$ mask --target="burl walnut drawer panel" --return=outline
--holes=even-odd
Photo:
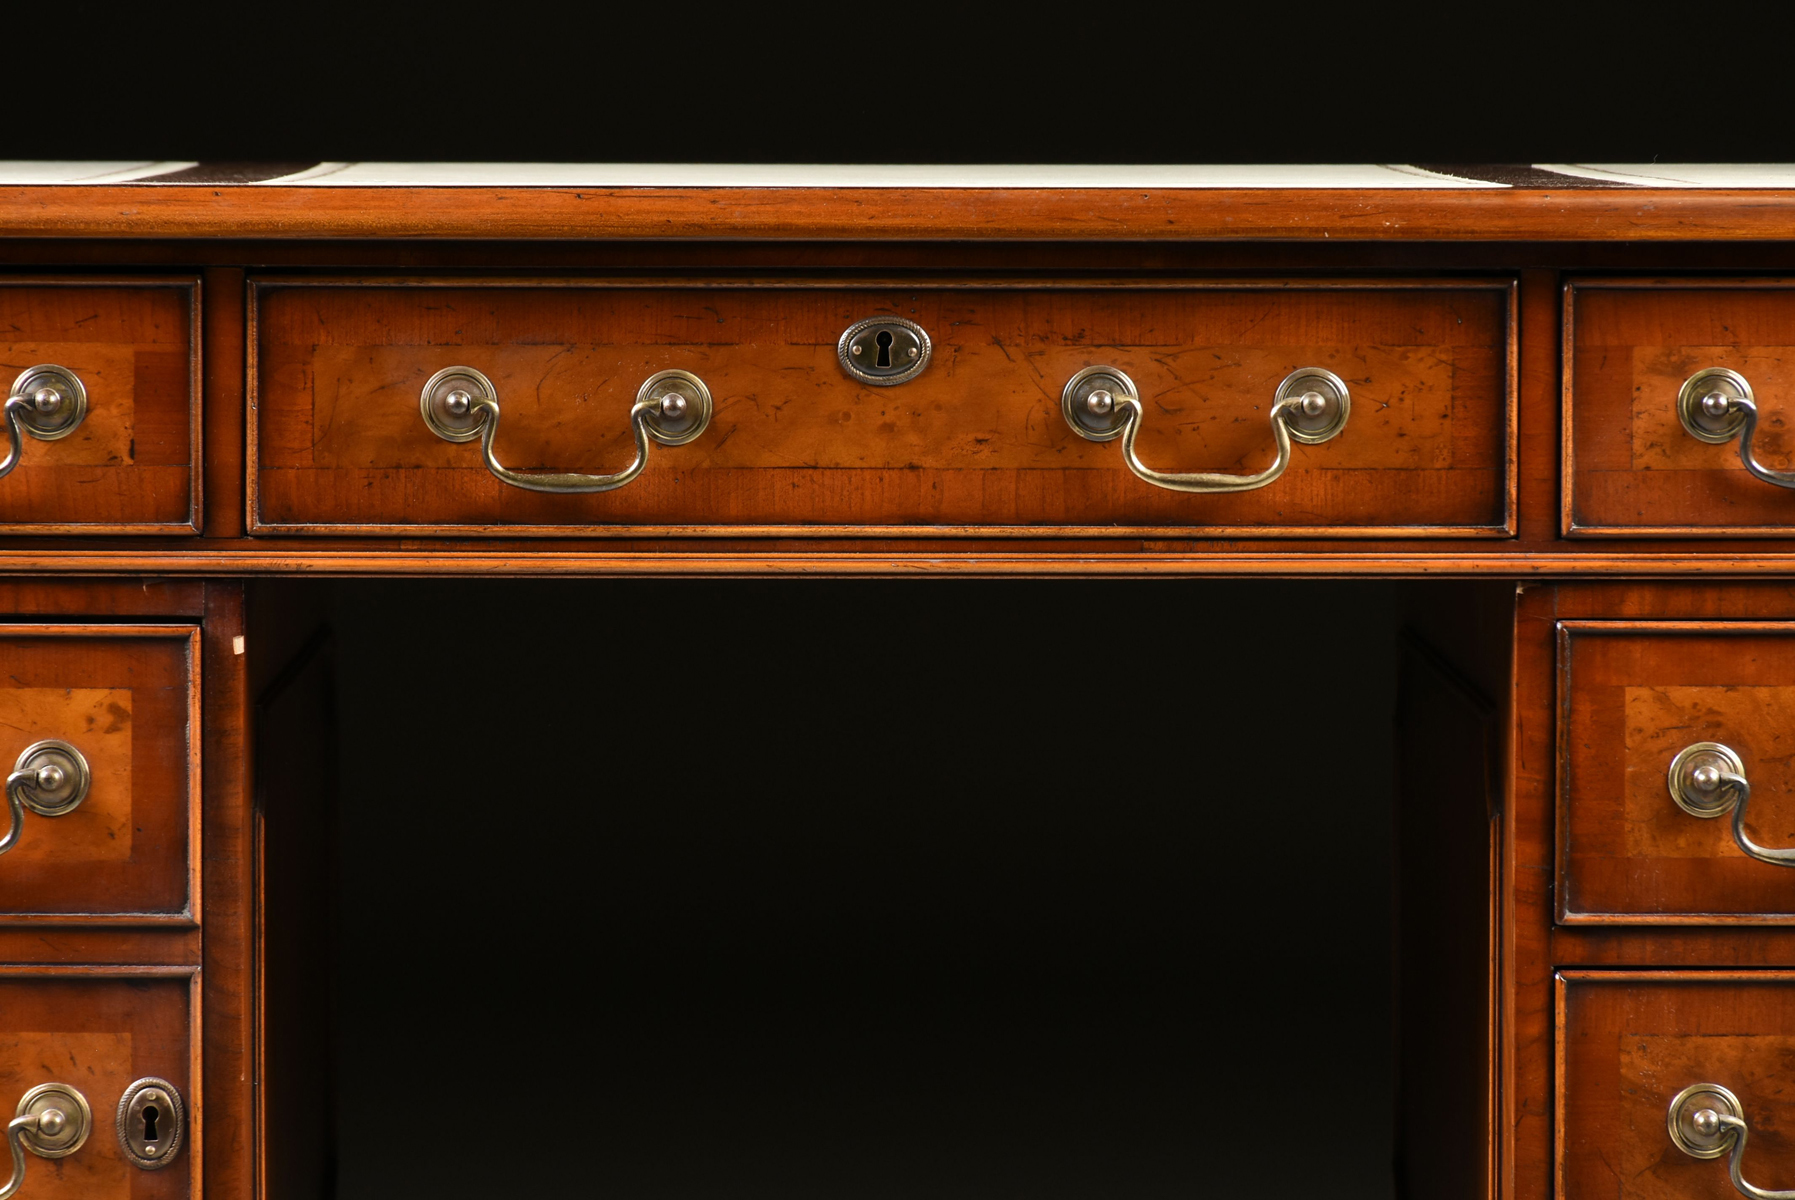
[[[1565,1200],[1738,1200],[1728,1176],[1728,1136],[1704,1137],[1692,1128],[1696,1113],[1717,1111],[1715,1097],[1700,1085],[1715,1085],[1729,1092],[1749,1130],[1741,1165],[1746,1181],[1769,1189],[1795,1188],[1795,976],[1788,972],[1564,972],[1557,980],[1558,1071],[1557,1092],[1558,1197]],[[1687,1104],[1679,1105],[1679,1135],[1714,1159],[1693,1156],[1672,1139],[1671,1107],[1688,1088]]]
[[[1773,473],[1795,469],[1795,281],[1585,280],[1567,286],[1565,401],[1568,425],[1563,523],[1566,532],[1581,535],[1727,536],[1782,537],[1795,535],[1795,491],[1754,476],[1741,458],[1744,414],[1727,403],[1742,394],[1723,371],[1744,379],[1759,415],[1751,447],[1756,463]],[[1703,398],[1718,394],[1721,411],[1711,415],[1701,412]],[[1686,418],[1713,441],[1691,433]]]
[[[1508,535],[1512,529],[1514,341],[1512,281],[1081,286],[993,284],[920,286],[627,284],[437,281],[338,281],[263,279],[253,287],[251,526],[258,532],[519,534],[875,531],[1420,536]],[[696,373],[712,393],[715,415],[702,435],[683,445],[651,445],[647,468],[628,485],[601,494],[547,495],[504,484],[483,466],[481,446],[439,439],[420,416],[420,391],[438,370],[472,366],[492,380],[502,416],[493,451],[504,468],[617,473],[636,456],[628,415],[642,382],[670,368]],[[1200,495],[1168,490],[1130,474],[1118,443],[1083,440],[1062,414],[1061,391],[1074,372],[1099,364],[1125,371],[1141,392],[1138,457],[1154,471],[1253,473],[1275,462],[1271,407],[1280,381],[1301,367],[1325,368],[1350,387],[1346,427],[1325,444],[1295,444],[1285,474],[1260,490]],[[866,386],[838,363],[838,339],[853,322],[884,314],[919,322],[933,343],[926,369],[898,386]]]
[[[1753,858],[1735,836],[1733,815],[1742,812],[1742,831],[1749,844],[1770,852],[1795,846],[1795,623],[1728,622],[1568,621],[1559,624],[1560,762],[1559,917],[1568,923],[1717,924],[1744,922],[1795,923],[1795,867]],[[1718,773],[1701,777],[1704,765]]]
[[[199,779],[199,630],[191,625],[106,626],[0,625],[0,763],[9,773],[9,812],[0,815],[0,838],[7,838],[16,816],[17,832],[0,858],[0,923],[190,923],[194,918]],[[34,774],[47,766],[62,774],[45,786]],[[84,769],[87,781],[84,796],[71,790]]]
[[[24,1177],[18,1200],[172,1200],[199,1195],[194,1165],[199,1161],[199,1094],[197,973],[190,968],[0,966],[0,1116],[12,1120],[16,1106],[31,1089],[47,1084],[65,1085],[85,1100],[92,1117],[85,1140],[63,1157],[24,1156]],[[119,1103],[134,1083],[147,1078],[174,1085],[184,1110],[178,1136],[169,1114],[157,1112],[156,1143],[172,1155],[164,1166],[146,1170],[127,1158],[117,1129]],[[58,1092],[52,1102],[68,1110],[67,1092]],[[0,1157],[0,1180],[11,1166]]]
[[[0,479],[0,533],[189,533],[197,530],[199,517],[198,280],[186,278],[131,281],[0,280],[0,387],[37,394],[46,378],[31,369],[50,365],[67,371],[85,394],[85,413],[64,431],[63,415],[76,412],[76,397],[53,387],[55,409],[39,426],[49,439],[23,432],[17,464]],[[11,446],[0,440],[0,460]]]

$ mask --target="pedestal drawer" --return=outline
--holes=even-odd
[[[198,282],[197,278],[94,282],[75,279],[0,280],[0,387],[8,388],[7,431],[0,436],[0,533],[191,533],[199,528]]]
[[[198,1160],[197,972],[179,967],[95,967],[73,968],[0,966],[0,1116],[8,1120],[54,1110],[48,1121],[23,1133],[21,1200],[172,1200],[200,1195],[193,1166]],[[13,1167],[0,1158],[0,1180]]]
[[[8,806],[0,818],[0,923],[191,923],[194,919],[199,778],[199,629],[191,625],[13,625],[0,625],[0,762],[8,771]]]
[[[1559,625],[1560,718],[1560,919],[1567,922],[1676,924],[1795,923],[1795,622],[1565,621]]]
[[[1748,1183],[1768,1189],[1795,1188],[1795,972],[1564,972],[1558,976],[1557,1028],[1560,1071],[1557,1083],[1558,1193],[1560,1200],[1719,1200],[1738,1195],[1728,1178],[1728,1158],[1740,1138],[1736,1127],[1715,1117],[1743,1121],[1745,1147],[1739,1164]]]
[[[944,532],[1308,536],[1506,536],[1512,532],[1514,343],[1513,281],[902,284],[262,279],[253,289],[252,530],[261,533],[623,534]],[[667,388],[682,389],[675,418],[662,409]],[[1138,471],[1123,461],[1132,436]]]
[[[1566,489],[1562,524],[1567,533],[1586,536],[1616,535],[1789,537],[1795,534],[1795,357],[1795,280],[1704,281],[1615,279],[1578,281],[1566,289]]]

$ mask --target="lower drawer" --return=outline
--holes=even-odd
[[[24,1154],[21,1200],[167,1200],[200,1194],[192,1164],[197,1161],[198,1044],[198,973],[188,968],[77,967],[0,967],[0,1115],[11,1121],[24,1097],[42,1085],[62,1085],[55,1093],[39,1093],[34,1112],[51,1106],[63,1114],[60,1130],[27,1132],[23,1140],[62,1157],[47,1157],[30,1150]],[[129,1129],[148,1166],[132,1162],[120,1124]],[[147,1078],[158,1082],[133,1093],[148,1099],[120,1106],[135,1083]],[[158,1087],[177,1094],[180,1112],[165,1111],[176,1104],[159,1104]],[[87,1115],[81,1116],[71,1091],[86,1103]]]
[[[1565,1200],[1688,1200],[1733,1196],[1726,1160],[1738,1136],[1725,1126],[1705,1134],[1703,1113],[1719,1113],[1732,1102],[1747,1125],[1748,1143],[1741,1162],[1745,1179],[1760,1188],[1795,1188],[1795,972],[1565,972],[1558,979],[1558,1041],[1561,1066],[1557,1087],[1558,1195]],[[1671,1133],[1673,1104],[1677,1108],[1676,1137]]]

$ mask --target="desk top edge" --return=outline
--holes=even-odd
[[[1393,165],[1253,166],[839,166],[691,164],[268,164],[0,162],[0,238],[207,238],[516,240],[805,240],[1278,241],[1795,241],[1795,164],[1436,166]]]

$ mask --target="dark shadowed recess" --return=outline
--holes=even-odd
[[[340,584],[334,616],[341,772],[333,991],[337,1196],[601,1195],[685,1200],[1246,1195],[1390,1198],[1394,1147],[1393,772],[1399,588],[1379,583],[393,582]],[[365,1099],[402,1090],[370,1121]]]

